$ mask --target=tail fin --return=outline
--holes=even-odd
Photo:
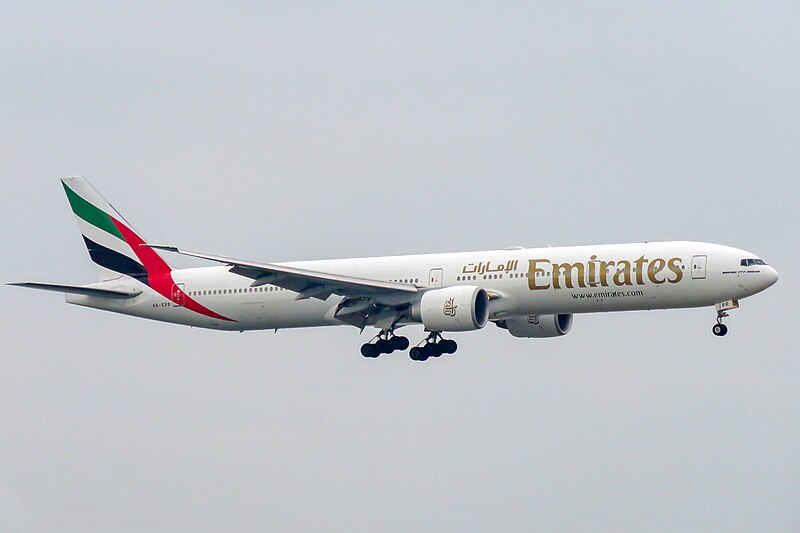
[[[119,213],[91,185],[87,180],[81,177],[69,177],[61,180],[65,191],[92,261],[100,268],[100,280],[115,278],[120,274],[129,275],[149,285],[149,276],[169,273],[172,269],[153,249],[140,245],[146,243],[131,227]]]

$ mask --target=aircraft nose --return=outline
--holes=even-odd
[[[767,266],[764,272],[765,279],[766,283],[766,287],[771,286],[776,283],[779,277],[777,270],[770,266]]]

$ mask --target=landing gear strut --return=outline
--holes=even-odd
[[[729,329],[722,323],[722,319],[729,316],[729,314],[723,310],[717,310],[717,323],[713,326],[712,331],[715,336],[721,337],[726,335]]]
[[[442,338],[441,333],[437,332],[431,332],[428,337],[419,344],[410,350],[409,354],[411,359],[417,361],[424,361],[431,357],[439,357],[444,354],[452,354],[456,352],[458,346],[455,341]]]
[[[368,343],[361,345],[361,353],[364,357],[371,358],[375,358],[383,354],[389,354],[395,351],[401,351],[407,349],[410,344],[408,338],[401,336],[394,335],[393,330],[383,330]]]

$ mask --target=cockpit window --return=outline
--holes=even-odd
[[[752,258],[750,259],[742,259],[740,263],[741,267],[742,266],[766,265],[766,264],[763,260],[759,259]]]

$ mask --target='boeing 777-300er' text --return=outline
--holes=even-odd
[[[570,331],[574,314],[581,313],[716,306],[716,320],[712,332],[719,337],[728,333],[722,319],[742,300],[775,284],[779,273],[752,252],[716,244],[682,241],[539,248],[527,249],[519,247],[488,251],[274,263],[262,263],[185,250],[177,247],[147,244],[123,217],[83,178],[72,177],[61,180],[90,256],[100,271],[100,282],[78,286],[29,282],[14,285],[66,293],[66,301],[74,304],[166,322],[231,331],[342,325],[377,328],[378,334],[360,350],[366,358],[409,348],[409,338],[396,334],[398,327],[421,324],[428,335],[410,351],[410,357],[418,361],[456,352],[456,342],[442,337],[444,333],[479,330],[491,322],[518,338],[561,337]],[[158,249],[215,262],[223,266],[174,269],[159,255]]]

